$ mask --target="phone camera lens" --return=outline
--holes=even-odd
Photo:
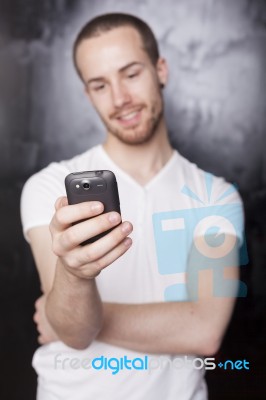
[[[90,184],[86,182],[82,184],[84,185],[83,186],[84,190],[88,190],[90,188]]]

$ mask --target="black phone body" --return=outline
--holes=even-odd
[[[115,211],[121,214],[119,196],[115,174],[111,171],[107,170],[96,170],[92,171],[75,172],[66,176],[65,180],[65,184],[68,201],[69,204],[76,204],[88,201],[99,201],[103,203],[104,209],[103,214],[111,211]],[[111,229],[88,240],[82,244],[82,245],[94,242],[108,233],[114,228]]]

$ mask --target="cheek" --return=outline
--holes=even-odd
[[[148,109],[151,108],[154,103],[157,103],[157,97],[158,95],[156,89],[151,85],[143,85],[139,84],[138,87],[131,91],[131,99],[133,104],[141,104],[145,105]]]
[[[154,111],[161,109],[163,101],[161,89],[158,83],[158,86],[153,86],[151,93],[151,104]]]
[[[152,75],[150,73],[146,73],[138,79],[131,82],[127,83],[127,89],[129,93],[130,93],[133,100],[140,99],[149,99],[157,93],[157,89],[158,83],[154,76],[150,76]]]
[[[154,77],[153,79],[149,79],[146,83],[146,88],[145,93],[146,91],[146,96],[150,98],[151,99],[153,103],[158,101],[161,97],[161,89],[159,83],[159,81]]]
[[[95,96],[91,96],[91,101],[92,105],[101,116],[107,116],[110,111],[110,102],[107,96],[101,96],[97,97]]]

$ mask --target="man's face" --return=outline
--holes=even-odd
[[[77,50],[77,63],[91,101],[105,125],[108,132],[123,142],[129,144],[140,144],[149,141],[155,134],[163,113],[163,103],[160,84],[166,84],[167,70],[164,60],[159,59],[156,67],[152,64],[147,54],[143,48],[143,44],[139,33],[131,27],[119,27],[94,38],[83,40]]]

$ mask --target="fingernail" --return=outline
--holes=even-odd
[[[132,239],[128,237],[123,241],[123,242],[126,247],[130,247],[132,244]]]
[[[132,228],[130,224],[128,223],[124,223],[122,226],[122,230],[124,233],[128,233],[131,232]]]
[[[120,218],[119,214],[115,213],[110,213],[108,217],[110,222],[114,223],[119,222]]]

